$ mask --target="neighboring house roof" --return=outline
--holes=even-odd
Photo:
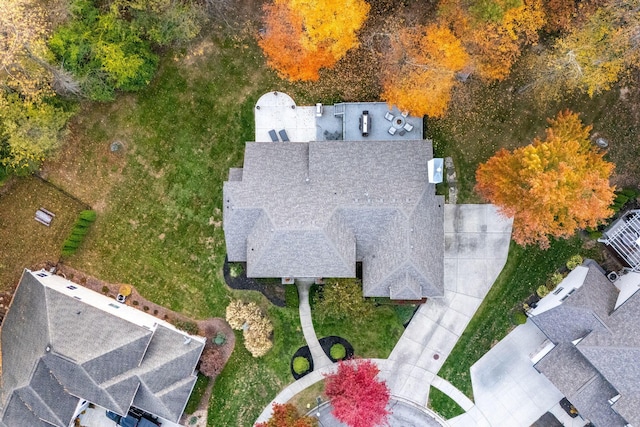
[[[110,313],[92,304],[61,291],[68,283],[73,290],[80,287],[57,276],[50,276],[43,272],[35,273],[25,270],[1,329],[2,357],[2,385],[0,389],[0,419],[6,426],[29,425],[39,426],[38,422],[24,424],[25,420],[45,420],[49,425],[68,427],[81,398],[124,416],[132,404],[138,408],[171,421],[179,420],[196,379],[194,370],[204,345],[200,339],[192,339],[158,320],[154,327],[140,325]],[[86,289],[84,295],[106,304],[110,303],[110,299]],[[150,316],[140,311],[139,316]]]
[[[597,426],[611,427],[640,424],[640,367],[637,362],[640,358],[640,294],[636,293],[613,312],[619,292],[595,264],[590,264],[583,285],[579,288],[559,306],[532,317],[532,321],[557,345],[536,364],[536,368],[541,372],[570,400],[583,416]]]
[[[626,212],[609,226],[603,233],[603,237],[598,240],[613,248],[624,261],[635,271],[640,271],[640,210],[631,210]]]
[[[443,278],[444,234],[443,223],[444,197],[435,195],[435,185],[428,183],[427,163],[432,157],[431,141],[414,140],[410,141],[337,141],[272,143],[250,142],[246,143],[244,169],[231,169],[223,190],[224,206],[224,228],[229,261],[246,261],[248,277],[355,277],[355,262],[363,261],[363,290],[365,296],[383,296],[400,299],[416,299],[443,295]]]

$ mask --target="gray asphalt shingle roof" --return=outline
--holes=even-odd
[[[638,292],[614,312],[618,291],[597,266],[591,264],[582,287],[559,306],[533,317],[532,321],[556,344],[555,348],[536,365],[576,407],[582,415],[598,426],[611,426],[640,425],[640,356],[640,316],[638,312],[640,297]],[[621,398],[612,406],[608,401],[619,394]],[[571,342],[581,338],[583,339],[575,345]]]
[[[44,419],[51,425],[67,427],[81,398],[122,415],[126,414],[141,389],[147,394],[138,408],[173,421],[178,421],[186,404],[196,379],[194,371],[204,345],[199,340],[189,339],[183,334],[160,325],[153,331],[133,323],[75,299],[41,283],[31,272],[25,270],[1,330],[3,368],[0,407],[0,425],[15,426],[38,426]]]
[[[355,277],[355,261],[363,261],[363,287],[365,296],[426,297],[443,296],[444,234],[443,223],[444,197],[435,195],[435,185],[428,183],[427,163],[432,157],[431,141],[409,141],[329,141],[302,143],[247,143],[243,170],[232,169],[223,190],[224,206],[224,229],[229,261],[247,261],[248,277]]]

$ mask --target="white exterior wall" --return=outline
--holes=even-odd
[[[158,325],[177,331],[198,341],[205,343],[206,339],[202,337],[190,335],[178,329],[170,323],[155,317],[142,311],[118,302],[114,299],[110,298],[57,275],[54,275],[44,270],[33,272],[26,270],[41,283],[45,286],[56,291],[74,298],[84,303],[114,315],[137,325],[148,329],[154,331]]]
[[[537,303],[537,307],[531,310],[527,314],[530,316],[535,316],[560,305],[571,293],[580,288],[584,284],[589,268],[584,266],[578,266],[566,276],[560,284],[551,292]]]

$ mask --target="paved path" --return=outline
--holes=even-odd
[[[296,284],[298,289],[299,301],[299,315],[304,337],[312,354],[314,370],[320,369],[332,365],[331,361],[324,352],[318,340],[313,326],[310,306],[309,301],[309,289],[313,283],[312,281],[296,280]]]
[[[457,402],[466,412],[464,419],[454,418],[450,425],[461,426],[489,426],[482,413],[466,396],[452,385],[436,375],[507,261],[512,221],[503,218],[497,214],[496,208],[490,205],[450,205],[445,205],[444,219],[445,240],[444,279],[444,298],[430,299],[420,307],[393,350],[388,359],[374,359],[380,370],[380,378],[386,381],[390,388],[392,395],[426,409],[430,386],[436,387]],[[309,283],[298,283],[300,298],[300,316],[304,334],[314,358],[314,371],[284,389],[273,402],[283,403],[304,389],[322,379],[324,374],[332,372],[333,366],[320,347],[313,328],[308,300]],[[257,422],[267,421],[272,411],[270,403],[259,417]]]

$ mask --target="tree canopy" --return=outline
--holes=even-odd
[[[402,29],[393,40],[388,56],[388,65],[384,73],[384,90],[381,97],[402,110],[406,110],[417,116],[428,115],[434,117],[443,116],[450,99],[452,89],[456,83],[455,74],[467,65],[469,58],[460,41],[448,28],[436,24]]]
[[[289,403],[282,404],[274,403],[273,406],[273,412],[271,418],[266,422],[256,424],[256,427],[316,427],[317,423],[314,418],[300,415],[297,409],[293,404]]]
[[[358,46],[357,32],[365,22],[370,8],[369,4],[362,0],[276,0],[264,6],[264,20],[265,30],[263,35],[259,40],[259,44],[267,57],[267,63],[283,77],[290,80],[318,80],[320,68],[330,68],[345,55],[348,50]]]
[[[596,226],[612,215],[613,211],[609,208],[614,198],[614,189],[608,182],[615,165],[604,160],[603,155],[589,140],[590,127],[582,124],[577,114],[567,111],[559,113],[557,117],[549,120],[550,125],[543,140],[534,139],[532,144],[517,149],[512,152],[503,149],[485,163],[480,165],[476,173],[477,183],[476,190],[488,201],[497,205],[505,215],[514,217],[513,238],[520,245],[537,244],[544,248],[549,246],[549,237],[566,238],[574,234],[577,229]]]
[[[372,427],[384,424],[389,414],[386,408],[390,398],[390,392],[385,382],[378,381],[376,377],[380,369],[370,360],[357,360],[350,362],[339,362],[337,372],[326,376],[325,385],[325,394],[330,398],[333,409],[332,414],[340,421],[351,427]]]

